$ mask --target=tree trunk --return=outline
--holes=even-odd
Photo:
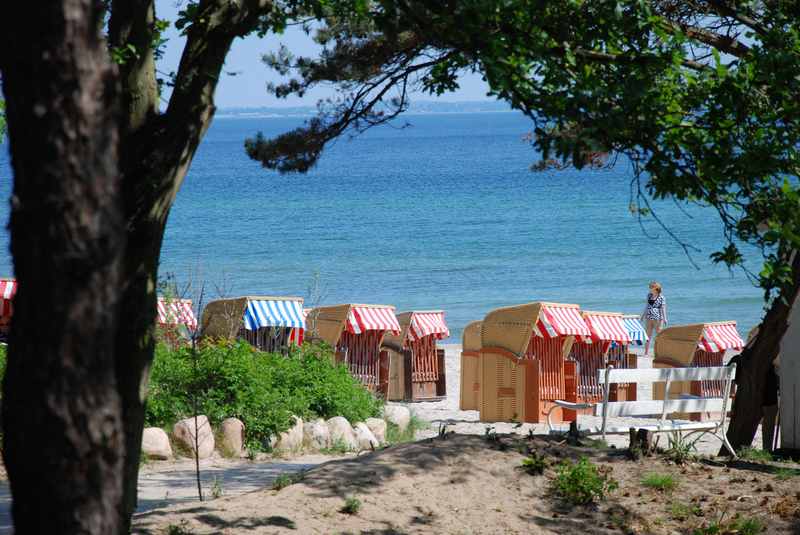
[[[727,433],[728,439],[734,449],[751,446],[762,417],[762,403],[769,370],[780,349],[780,343],[787,328],[787,322],[791,308],[800,289],[800,255],[795,255],[792,264],[793,283],[782,291],[780,297],[773,301],[764,317],[754,343],[744,349],[737,361],[736,381],[737,387],[732,416]],[[727,454],[727,450],[723,447],[720,451],[720,455]]]
[[[12,511],[16,533],[103,534],[120,533],[119,503],[121,499],[124,446],[120,399],[115,374],[114,346],[121,289],[120,278],[126,238],[117,155],[117,100],[114,71],[100,33],[104,17],[99,3],[86,0],[63,0],[44,3],[31,2],[9,5],[0,21],[0,66],[8,111],[8,123],[14,182],[10,227],[15,272],[19,285],[11,328],[3,407],[4,455],[13,497]]]

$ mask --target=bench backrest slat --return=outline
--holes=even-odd
[[[608,373],[608,383],[632,383],[665,382],[668,378],[673,381],[726,380],[735,378],[735,367],[724,366],[719,367],[675,368],[631,369],[611,369]],[[601,368],[598,372],[598,380],[601,385],[606,384],[606,370]]]
[[[723,410],[723,398],[688,398],[686,399],[646,401],[634,401],[612,402],[607,403],[607,417],[626,416],[643,416],[648,415],[661,416],[663,409],[666,408],[666,413],[719,412]],[[603,416],[603,405],[598,403],[595,407],[595,416]]]

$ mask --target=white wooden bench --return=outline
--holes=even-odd
[[[594,416],[602,416],[602,425],[577,429],[583,434],[593,435],[600,434],[604,440],[607,434],[627,434],[630,428],[644,429],[656,433],[663,432],[708,433],[718,438],[735,459],[736,454],[727,439],[724,426],[733,381],[735,377],[736,365],[719,367],[636,369],[615,369],[611,366],[605,369],[598,370],[598,382],[603,388],[603,403],[574,403],[557,399],[547,415],[548,429],[552,432],[551,414],[556,406],[574,410],[594,408]],[[700,381],[713,380],[723,381],[722,396],[703,398],[692,396],[683,396],[679,399],[670,399],[646,401],[629,401],[609,402],[610,385],[616,383],[647,383],[664,382],[664,393],[669,393],[670,384],[675,381]],[[618,416],[643,416],[646,415],[661,415],[658,424],[644,425],[608,426],[608,418]],[[715,421],[695,422],[667,420],[667,414],[676,413],[720,413],[719,419]]]

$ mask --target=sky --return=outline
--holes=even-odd
[[[302,99],[295,98],[279,99],[267,93],[266,87],[269,82],[278,82],[282,79],[261,62],[261,57],[264,53],[277,50],[281,43],[285,44],[295,56],[313,54],[320,49],[299,27],[291,27],[282,35],[268,35],[262,39],[255,35],[235,40],[226,62],[224,71],[237,73],[235,76],[223,75],[216,92],[216,103],[219,108],[240,107],[281,107],[314,105],[318,99],[333,96],[336,92],[330,87],[320,87],[309,93]],[[443,96],[439,100],[451,102],[487,100],[487,86],[480,76],[471,73],[464,75],[460,90]],[[167,39],[164,56],[157,66],[162,73],[169,73],[177,70],[185,40],[172,25],[165,35]],[[185,3],[174,0],[156,0],[157,17],[174,22]],[[437,100],[436,96],[414,93],[411,98],[418,100]],[[168,99],[168,92],[163,96]]]

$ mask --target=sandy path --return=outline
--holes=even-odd
[[[221,490],[223,496],[234,496],[270,487],[276,478],[282,474],[291,474],[307,470],[325,462],[343,457],[337,457],[322,455],[307,455],[293,459],[269,459],[261,461],[231,460],[218,457],[201,461],[201,481],[204,497],[212,500],[215,488]],[[197,499],[197,487],[193,459],[180,459],[175,461],[155,461],[142,466],[139,476],[139,505],[137,511],[140,513],[163,507],[192,503],[199,503]],[[0,486],[0,535],[14,533],[10,510],[11,506],[11,495],[7,481],[1,481]]]
[[[437,435],[440,424],[446,424],[448,429],[463,434],[484,434],[487,426],[491,425],[499,433],[516,433],[525,435],[532,429],[535,434],[547,434],[546,424],[528,424],[500,423],[488,424],[479,422],[479,411],[463,411],[459,409],[460,358],[461,344],[443,344],[446,354],[447,391],[448,395],[446,399],[438,402],[418,402],[406,404],[414,414],[423,419],[431,422],[431,426],[418,435],[425,438]],[[714,454],[720,449],[720,441],[705,434],[697,444],[698,452],[705,454]],[[619,425],[634,426],[657,422],[656,418],[620,417],[610,419],[610,425],[615,426]],[[651,384],[640,384],[637,390],[637,400],[652,400]],[[609,435],[607,443],[619,447],[628,447],[628,437],[624,435]],[[601,418],[591,416],[581,416],[579,420],[581,425],[600,425]],[[638,362],[639,368],[651,368],[653,359],[640,356]],[[753,443],[760,447],[761,441],[760,427]],[[659,445],[666,445],[667,435],[659,437]]]

